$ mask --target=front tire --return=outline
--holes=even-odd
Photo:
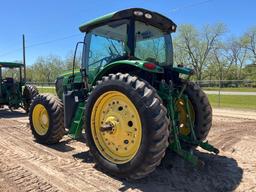
[[[49,94],[39,94],[39,95],[35,97],[30,107],[29,114],[30,127],[33,134],[37,142],[44,144],[53,144],[59,142],[59,140],[61,140],[65,133],[64,122],[64,118],[63,105],[60,99],[57,97],[53,95]]]
[[[97,84],[92,91],[87,101],[86,112],[86,131],[87,143],[94,158],[96,163],[106,171],[111,174],[121,178],[134,179],[138,179],[144,177],[153,171],[160,163],[165,154],[166,149],[168,146],[169,128],[170,124],[166,114],[166,110],[154,89],[145,81],[131,75],[118,73],[103,77]],[[112,128],[108,126],[112,124]]]

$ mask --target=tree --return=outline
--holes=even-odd
[[[70,51],[66,57],[64,61],[64,66],[65,70],[72,70],[73,66],[74,55],[73,51]],[[82,61],[82,51],[81,47],[78,48],[81,48],[77,50],[77,52],[75,60],[75,65],[74,67],[75,69],[80,68]]]
[[[220,39],[220,38],[226,31],[225,25],[221,24],[217,24],[212,26],[208,25],[204,26],[201,32],[191,25],[183,25],[179,28],[178,35],[175,39],[175,51],[176,55],[175,58],[177,62],[185,62],[193,67],[196,73],[197,80],[203,79],[203,71],[208,65],[207,58],[208,60],[209,55]],[[181,58],[176,54],[179,54],[184,57],[187,54],[186,58]],[[184,63],[177,63],[182,64]]]
[[[243,70],[242,70],[245,65],[247,61],[247,51],[243,45],[243,44],[240,38],[233,38],[235,37],[228,39],[225,41],[223,40],[216,45],[213,50],[209,57],[208,62],[209,60],[210,64],[207,69],[204,73],[207,74],[214,74],[215,79],[224,80],[239,80],[244,78],[244,75],[242,74]]]
[[[243,69],[245,76],[245,78],[251,80],[256,81],[256,64],[250,64],[246,66],[243,68]],[[254,83],[255,88],[256,87],[256,83]]]
[[[56,77],[61,74],[64,70],[64,65],[62,60],[57,56],[51,55],[47,57],[38,57],[38,58],[34,64],[32,65],[31,69],[33,72],[31,79],[34,81],[41,82],[51,82],[55,81]]]
[[[229,49],[230,54],[230,58],[227,58],[231,61],[232,61],[236,68],[237,69],[236,78],[240,80],[241,78],[242,80],[242,70],[247,60],[248,52],[242,40],[243,39],[237,38],[239,39],[233,38],[228,45],[227,49]]]
[[[242,38],[242,40],[245,45],[247,50],[248,50],[251,55],[251,57],[252,63],[256,63],[256,26],[248,30]]]

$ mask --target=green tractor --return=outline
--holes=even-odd
[[[161,14],[140,8],[132,8],[109,14],[91,21],[81,26],[79,30],[85,34],[84,41],[78,43],[75,50],[74,63],[77,48],[79,43],[83,44],[83,49],[81,69],[68,72],[57,78],[56,83],[57,96],[46,94],[40,94],[32,102],[29,115],[31,130],[37,142],[44,144],[53,144],[59,142],[66,132],[74,139],[80,138],[83,129],[85,130],[86,142],[96,163],[107,172],[120,178],[135,179],[142,178],[154,171],[164,157],[168,148],[196,166],[203,163],[192,152],[195,147],[199,146],[205,150],[216,153],[220,152],[205,140],[212,125],[212,109],[206,95],[199,86],[189,80],[194,71],[182,66],[176,66],[173,62],[173,50],[171,33],[176,31],[175,23]]]
[[[38,94],[38,90],[35,86],[26,84],[26,80],[22,77],[23,73],[22,74],[23,70],[25,75],[25,65],[21,63],[5,62],[0,62],[0,107],[3,108],[6,104],[12,112],[14,109],[23,108],[28,114],[29,108],[33,98]]]

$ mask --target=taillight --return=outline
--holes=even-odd
[[[148,69],[150,70],[154,70],[156,68],[156,64],[152,63],[144,63],[143,66]]]

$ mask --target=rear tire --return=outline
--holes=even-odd
[[[35,97],[30,107],[29,114],[29,118],[31,130],[37,142],[44,144],[53,144],[59,142],[65,134],[63,105],[60,99],[57,97],[53,95],[49,94],[39,94],[39,95]]]
[[[192,82],[189,82],[186,89],[185,90],[185,94],[187,94],[190,101],[193,107],[193,109],[195,113],[195,117],[194,128],[195,134],[198,140],[202,141],[205,140],[209,132],[212,125],[212,109],[207,96],[198,85]]]
[[[29,111],[29,109],[32,101],[34,97],[36,97],[39,93],[39,92],[36,86],[32,85],[25,85],[23,92],[24,104],[24,109],[26,112],[27,114]]]
[[[94,158],[96,163],[106,171],[111,174],[121,178],[134,179],[139,179],[144,177],[155,170],[155,169],[160,163],[165,154],[166,149],[168,146],[169,128],[170,124],[166,114],[166,110],[157,94],[147,82],[131,75],[118,73],[119,74],[111,74],[102,78],[93,89],[87,101],[86,112],[86,131],[87,143]],[[132,102],[138,112],[141,125],[141,138],[139,147],[132,158],[122,162],[116,162],[108,158],[104,154],[108,147],[105,148],[100,145],[98,139],[94,139],[95,129],[99,129],[101,128],[96,126],[94,115],[94,110],[99,109],[97,103],[100,100],[109,96],[104,94],[107,94],[113,92],[121,95],[125,95],[123,99],[128,98],[128,100]],[[125,126],[124,127],[122,123],[120,127],[115,129],[123,130]],[[119,121],[128,121],[129,126],[129,120],[124,118]],[[131,130],[137,122],[135,121],[131,126]],[[115,110],[114,103],[113,105],[112,111]],[[123,100],[120,98],[120,105]],[[103,111],[102,114],[109,113]],[[126,110],[130,111],[130,107]],[[109,118],[107,116],[103,118]],[[112,107],[111,104],[108,105]],[[134,142],[136,143],[136,138]]]

